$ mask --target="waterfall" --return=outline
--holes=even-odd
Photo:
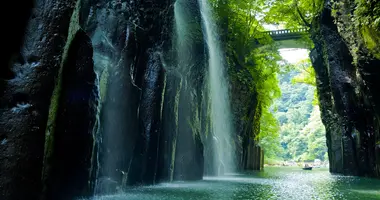
[[[181,0],[177,0],[174,5],[174,12],[175,22],[174,26],[176,35],[175,38],[176,48],[177,54],[178,70],[180,71],[184,71],[189,70],[191,64],[193,64],[191,57],[191,53],[190,50],[191,46],[191,42],[192,42],[190,38],[191,30],[190,31],[188,25],[189,23],[188,14],[186,10],[187,6],[186,7],[186,2]]]
[[[218,174],[222,174],[225,172],[231,172],[235,169],[234,164],[234,152],[233,137],[230,137],[233,133],[231,112],[228,91],[228,83],[224,55],[222,52],[215,22],[213,20],[213,14],[207,0],[198,0],[200,8],[205,38],[207,44],[209,56],[208,64],[209,66],[209,86],[211,101],[211,111],[213,134],[215,144],[214,155],[215,163],[214,169]]]

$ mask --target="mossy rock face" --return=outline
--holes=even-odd
[[[338,0],[333,3],[332,13],[334,16],[334,21],[338,28],[340,34],[345,40],[350,49],[350,51],[353,56],[355,65],[359,66],[368,61],[366,60],[380,59],[380,50],[379,46],[380,38],[380,2],[372,0],[367,1],[365,0]]]
[[[99,85],[100,98],[102,102],[104,102],[106,98],[108,82],[109,75],[108,68],[107,68],[105,69],[104,69],[100,76]]]
[[[76,0],[57,0],[49,4],[45,4],[40,0],[36,0],[34,4],[40,7],[32,10],[27,2],[21,6],[6,6],[13,11],[11,18],[30,19],[27,21],[7,20],[16,25],[15,29],[7,31],[5,37],[10,41],[12,48],[8,46],[2,47],[13,54],[13,50],[21,52],[16,55],[17,59],[11,61],[7,58],[2,60],[8,64],[3,64],[0,73],[0,79],[5,78],[6,84],[0,83],[1,96],[0,101],[0,138],[4,144],[0,146],[0,199],[40,199],[42,187],[41,175],[43,163],[45,133],[46,123],[48,119],[49,107],[53,91],[57,82],[57,78],[61,63],[65,44],[67,40],[70,23],[70,18],[74,10]],[[10,66],[7,70],[14,73],[3,78],[3,66]],[[25,23],[29,24],[26,31],[20,31]],[[20,34],[24,39],[24,44],[19,45]],[[34,17],[22,16],[31,11]],[[7,34],[16,34],[8,39]]]
[[[90,189],[87,184],[90,176],[92,150],[94,143],[94,127],[96,123],[96,119],[98,102],[98,95],[97,78],[93,66],[92,56],[93,52],[90,38],[81,30],[74,35],[67,53],[67,61],[63,67],[61,79],[61,90],[58,101],[57,116],[55,123],[54,138],[52,148],[52,154],[50,158],[51,169],[47,179],[47,199],[71,199],[80,196],[88,196],[91,194]]]
[[[380,32],[377,31],[372,28],[368,27],[369,26],[365,26],[361,28],[361,34],[366,47],[367,47],[371,54],[373,54],[375,58],[380,59]]]
[[[348,0],[337,0],[333,8],[339,12],[331,19],[332,9],[326,6],[320,17],[315,19],[313,23],[314,31],[312,35],[315,44],[315,48],[310,55],[316,73],[318,94],[321,111],[321,117],[326,129],[327,142],[330,165],[330,172],[375,177],[379,176],[379,141],[378,130],[373,133],[367,132],[377,125],[372,121],[372,117],[375,121],[379,113],[380,97],[378,90],[380,70],[378,68],[380,62],[378,58],[379,48],[379,34],[371,24],[362,23],[368,12],[360,16],[357,12],[352,12],[351,8],[358,3]]]

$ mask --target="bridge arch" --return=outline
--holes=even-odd
[[[298,29],[286,29],[267,31],[263,32],[265,36],[266,35],[270,36],[280,48],[303,48],[308,49],[309,47],[305,42],[300,40],[303,37],[308,34],[309,30],[306,28],[300,28]]]

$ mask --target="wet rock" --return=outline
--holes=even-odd
[[[183,87],[180,93],[180,104],[178,116],[179,118],[179,123],[178,125],[179,129],[176,152],[174,175],[174,180],[199,180],[203,178],[204,158],[203,153],[204,149],[202,141],[201,142],[200,131],[199,117],[198,113],[199,105],[196,100],[196,96],[192,95],[187,89],[186,87]]]
[[[333,113],[333,104],[331,95],[331,90],[328,72],[328,70],[323,59],[322,49],[323,47],[320,43],[316,43],[316,48],[311,51],[310,56],[313,66],[316,72],[317,86],[316,84],[321,110],[321,119],[325,126],[326,130],[326,141],[328,149],[328,153],[330,166],[330,171],[334,173],[343,173],[342,160],[341,134],[340,130],[341,122],[338,118],[337,114]]]
[[[333,172],[353,175],[378,176],[378,168],[379,162],[376,156],[376,147],[375,142],[379,136],[378,121],[378,92],[374,92],[378,87],[378,77],[379,73],[375,66],[379,66],[380,62],[371,56],[362,54],[358,58],[358,54],[353,52],[353,44],[358,45],[362,44],[359,36],[345,28],[352,26],[352,21],[344,20],[346,11],[341,12],[335,20],[338,24],[334,23],[334,19],[331,15],[331,10],[329,6],[325,6],[321,14],[313,24],[313,31],[312,38],[315,44],[315,48],[310,55],[317,78],[317,87],[321,109],[321,117],[326,129],[327,144],[330,162],[330,171]],[[346,1],[342,3],[349,7],[351,1]],[[363,52],[364,48],[358,51]],[[351,39],[347,39],[349,34]]]
[[[9,12],[7,13],[3,12],[4,16],[1,16],[1,23],[5,27],[13,27],[3,32],[3,37],[7,39],[7,42],[2,45],[3,50],[3,58],[1,59],[0,76],[0,96],[1,96],[6,86],[7,80],[14,79],[15,75],[11,68],[12,64],[10,62],[13,56],[17,55],[23,42],[24,33],[26,29],[29,18],[32,12],[32,9],[34,5],[34,1],[28,0],[23,2],[23,6],[20,7],[18,2],[9,2],[6,7]],[[14,57],[13,59],[18,59]]]
[[[97,184],[97,188],[95,189],[99,190],[95,192],[97,193],[106,194],[113,194],[117,192],[118,187],[120,187],[120,186],[119,182],[115,181],[108,177],[98,177]]]
[[[236,130],[235,143],[237,147],[236,150],[236,157],[237,169],[242,170],[260,170],[263,164],[260,159],[262,154],[259,150],[259,147],[256,142],[250,139],[259,133],[260,128],[259,124],[261,112],[260,109],[260,105],[257,99],[257,95],[255,91],[250,89],[249,85],[245,84],[240,77],[252,81],[252,75],[244,67],[240,66],[238,61],[234,59],[235,64],[230,66],[230,79],[233,84],[230,90],[231,94],[231,105],[234,117],[234,126]],[[233,59],[236,58],[233,56],[229,56]]]
[[[317,88],[320,95],[320,99],[322,111],[322,120],[325,124],[330,161],[330,171],[338,173],[354,173],[357,166],[356,159],[356,146],[353,146],[351,132],[353,128],[352,119],[350,114],[350,110],[354,104],[354,100],[349,97],[352,93],[352,84],[355,84],[351,78],[353,66],[352,63],[352,57],[349,53],[348,48],[339,34],[336,26],[331,15],[331,10],[325,8],[318,23],[319,38],[313,38],[316,45],[315,56],[312,57],[313,65],[317,73]],[[317,57],[323,55],[322,52],[326,52],[326,60]],[[327,75],[328,78],[322,77]],[[344,155],[341,158],[340,154]]]
[[[71,43],[68,51],[67,60],[63,66],[62,77],[62,86],[60,95],[56,122],[52,149],[51,162],[52,167],[47,185],[47,199],[72,199],[79,196],[84,197],[89,197],[92,193],[89,183],[92,167],[93,152],[95,141],[95,134],[97,130],[98,92],[98,81],[94,70],[92,57],[93,53],[92,45],[90,39],[84,31],[80,30],[75,35]]]
[[[141,132],[137,139],[134,151],[134,156],[131,162],[131,167],[129,172],[128,181],[131,184],[137,184],[142,183],[147,184],[151,184],[155,183],[158,160],[158,148],[160,132],[162,101],[164,85],[164,75],[159,53],[152,50],[148,51],[149,55],[143,82],[139,110],[139,127]]]
[[[177,75],[167,74],[166,79],[166,84],[162,112],[162,121],[159,145],[159,155],[157,173],[157,180],[161,182],[166,181],[171,181],[173,180],[175,157],[176,153],[177,141],[179,131],[178,126],[178,117],[179,97],[182,85],[182,79]]]
[[[61,1],[57,0],[46,3],[39,1],[35,1],[35,8],[28,23],[28,27],[25,32],[24,41],[20,52],[10,64],[10,69],[14,75],[7,80],[0,100],[0,132],[7,141],[4,145],[0,145],[0,199],[38,199],[41,191],[41,176],[44,153],[44,145],[46,124],[48,119],[49,105],[62,59],[62,55],[69,28],[70,19],[76,0]],[[15,31],[21,31],[19,26]],[[31,105],[26,107],[17,105]],[[20,14],[18,11],[13,14]],[[19,47],[15,46],[14,51]],[[22,16],[27,13],[21,13]],[[17,40],[13,41],[17,44]]]
[[[107,73],[109,76],[103,76],[103,92],[103,101],[101,109],[101,130],[98,137],[102,138],[100,145],[99,158],[100,165],[99,176],[105,177],[109,177],[122,186],[124,177],[128,172],[130,163],[132,158],[136,140],[139,133],[138,120],[138,114],[140,94],[139,88],[135,86],[131,76],[131,72],[135,55],[135,40],[132,33],[125,39],[125,46],[121,52],[121,56],[113,59],[109,58],[109,63],[96,63],[102,65],[98,68],[105,68],[102,73]],[[98,51],[103,57],[107,52]],[[96,191],[102,193],[101,188]]]

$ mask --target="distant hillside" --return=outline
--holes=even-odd
[[[319,106],[315,105],[312,105],[315,87],[310,85],[299,83],[292,83],[292,79],[299,73],[295,71],[291,71],[278,77],[282,94],[280,98],[275,102],[272,111],[279,122],[280,126],[280,139],[282,148],[282,152],[279,152],[277,156],[285,160],[292,160],[301,161],[319,159],[323,160],[327,159],[327,151],[325,135],[325,130],[320,118]]]

